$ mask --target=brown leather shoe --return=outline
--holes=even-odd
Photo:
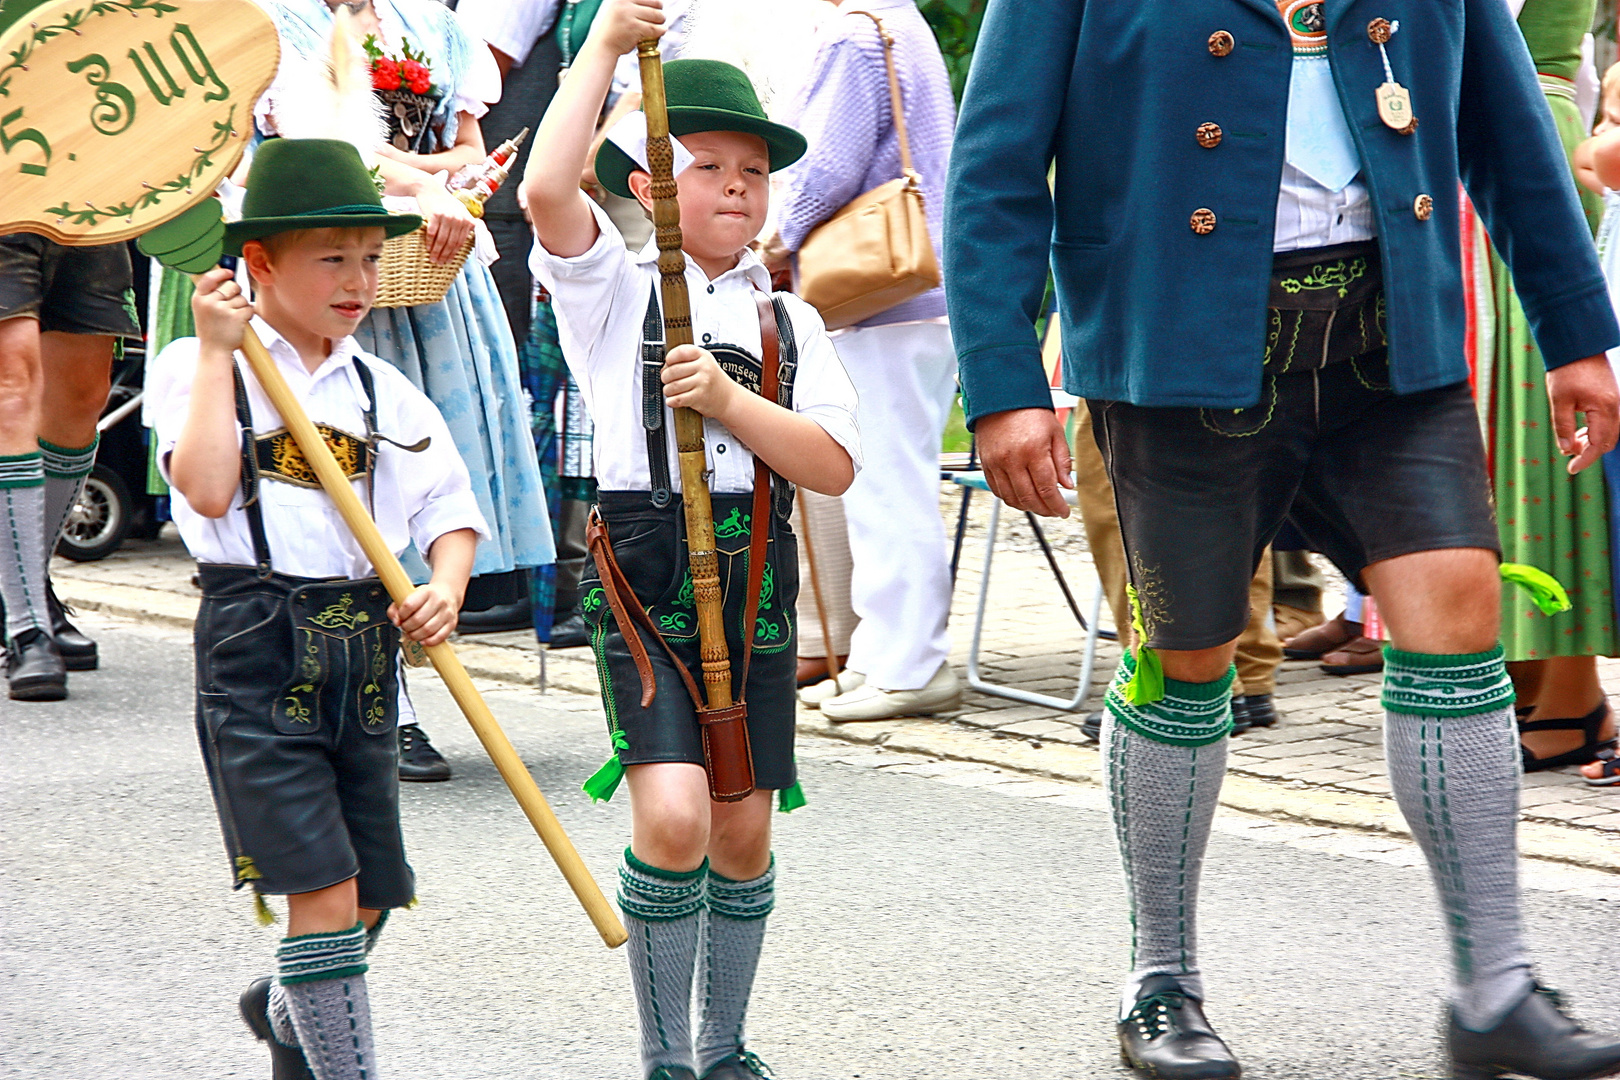
[[[1343,676],[1381,671],[1384,665],[1382,652],[1383,642],[1358,636],[1340,648],[1322,655],[1320,667],[1327,674]]]
[[[799,657],[797,664],[797,676],[796,685],[800,688],[815,684],[830,678],[831,674],[826,657]],[[847,655],[838,658],[840,672],[846,667]]]
[[[1287,659],[1318,659],[1361,636],[1362,624],[1346,620],[1342,611],[1338,616],[1284,640],[1283,651]]]
[[[1302,633],[1322,624],[1326,618],[1321,611],[1312,612],[1285,604],[1275,603],[1273,607],[1276,633],[1280,640],[1288,641]]]

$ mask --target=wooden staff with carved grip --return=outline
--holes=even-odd
[[[708,486],[702,415],[689,408],[674,408],[674,423],[685,517],[688,553],[698,623],[703,682],[707,708],[699,717],[712,799],[733,802],[747,797],[755,789],[743,707],[733,703],[732,668],[725,632],[724,606],[717,559],[711,496]],[[669,127],[663,67],[658,39],[645,39],[638,46],[653,214],[659,258],[660,292],[666,350],[693,343],[691,316]]]

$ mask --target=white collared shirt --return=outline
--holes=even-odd
[[[637,253],[629,252],[607,215],[594,202],[590,204],[601,234],[589,250],[573,258],[557,258],[535,242],[530,257],[530,270],[552,294],[563,352],[595,424],[593,450],[596,479],[602,491],[651,490],[646,438],[641,418],[642,370],[640,347],[649,298],[658,279],[656,238]],[[814,421],[848,452],[858,472],[861,460],[856,414],[856,393],[817,312],[795,296],[784,296],[797,343],[798,365],[793,387],[793,411]],[[689,258],[686,272],[695,341],[700,347],[729,343],[758,358],[762,349],[755,295],[770,288],[769,275],[753,251],[745,249],[737,266],[712,280]],[[704,431],[711,492],[727,494],[750,493],[754,479],[753,455],[726,427],[706,417]],[[672,411],[666,403],[664,423],[674,491],[680,490]]]
[[[296,350],[259,317],[251,323],[309,418],[364,438],[364,390],[351,361],[365,362],[374,377],[378,433],[407,446],[426,436],[431,443],[418,454],[384,442],[379,445],[372,512],[389,548],[399,555],[413,540],[424,553],[441,534],[469,527],[486,540],[490,535],[470,487],[468,472],[436,407],[394,367],[360,350],[352,336],[334,342],[331,355],[312,373],[306,369]],[[370,564],[326,493],[262,476],[259,483],[260,503],[274,571],[296,576],[361,578],[372,574]],[[174,340],[153,360],[146,379],[143,422],[156,431],[158,464],[167,481],[170,455],[186,423],[199,344],[195,337]],[[190,553],[200,562],[252,566],[256,560],[240,489],[225,516],[211,519],[195,512],[176,488],[172,504],[173,518]],[[254,430],[260,437],[284,428],[281,418],[240,353],[237,360],[249,401]],[[362,501],[369,499],[363,477],[352,482]]]
[[[1341,191],[1333,192],[1292,166],[1285,164],[1278,198],[1273,251],[1280,252],[1341,244],[1371,239],[1378,235],[1369,194],[1359,175]]]

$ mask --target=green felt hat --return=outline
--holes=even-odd
[[[670,135],[677,137],[707,131],[731,131],[757,135],[767,142],[771,172],[790,166],[804,154],[807,146],[804,136],[793,128],[770,121],[760,103],[752,83],[743,71],[730,64],[714,60],[681,59],[663,65]],[[631,173],[642,169],[633,159],[610,141],[605,141],[594,159],[597,178],[607,190],[622,197],[633,197],[627,181]]]
[[[247,180],[242,219],[225,225],[224,254],[240,256],[244,242],[288,231],[333,227],[350,228],[382,227],[389,238],[419,229],[423,220],[418,214],[390,214],[382,205],[381,198],[354,145],[340,140],[276,138],[264,141],[256,151]]]

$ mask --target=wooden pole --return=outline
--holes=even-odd
[[[612,949],[627,941],[627,933],[572,844],[527,769],[472,682],[450,643],[425,648],[430,659],[605,943]],[[285,425],[395,602],[402,602],[415,588],[281,374],[251,325],[245,331],[242,352]]]
[[[714,531],[712,504],[707,479],[702,416],[690,408],[675,408],[674,421],[687,533],[688,551],[698,622],[702,672],[707,706],[711,711],[732,706],[732,673],[726,637]],[[670,142],[663,68],[657,38],[640,41],[638,51],[647,134],[647,150],[657,243],[666,350],[693,343],[689,296],[687,291],[677,188],[673,174],[673,149]]]

